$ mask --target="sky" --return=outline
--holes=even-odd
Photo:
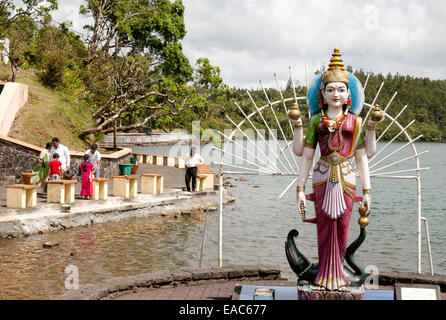
[[[276,0],[182,0],[185,7],[185,20],[187,35],[182,41],[184,52],[193,67],[197,58],[208,57],[212,65],[220,67],[223,81],[231,87],[248,88],[258,88],[260,79],[265,86],[275,86],[274,73],[278,75],[280,86],[290,78],[290,69],[294,79],[305,85],[307,71],[309,80],[322,63],[328,65],[334,47],[339,47],[345,64],[357,69],[386,74],[391,73],[438,79],[446,79],[446,39],[442,34],[446,31],[446,1],[442,0]],[[78,15],[79,7],[83,0],[59,0],[59,10],[53,14],[54,21],[72,20],[74,30],[82,31],[82,25],[88,21]]]

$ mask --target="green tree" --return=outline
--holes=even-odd
[[[87,48],[87,55],[85,59],[85,64],[89,69],[92,63],[101,54],[116,56],[128,52],[143,52],[151,55],[153,67],[159,67],[165,75],[170,77],[179,83],[191,80],[193,70],[182,51],[181,41],[186,33],[184,21],[184,7],[181,0],[172,1],[166,0],[86,0],[86,4],[81,6],[80,13],[93,18],[93,24],[84,27],[90,32]]]
[[[37,28],[36,21],[41,18],[48,17],[51,11],[57,9],[57,0],[22,0],[20,6],[16,4],[18,1],[8,0],[0,0],[0,36],[10,39],[9,50],[6,51],[10,61],[11,71],[11,81],[14,82],[18,71],[25,61],[24,56],[25,51],[31,43],[32,39]]]

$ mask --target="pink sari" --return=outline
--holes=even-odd
[[[81,164],[82,180],[82,185],[81,196],[88,196],[93,195],[93,186],[92,179],[91,181],[92,175],[93,165],[89,162],[84,162]]]
[[[323,128],[320,122],[317,128],[317,136],[321,152],[321,158],[315,166],[313,174],[313,194],[307,196],[308,200],[314,201],[316,215],[315,219],[308,219],[304,222],[315,223],[317,224],[319,268],[315,283],[330,290],[335,290],[340,287],[348,284],[343,271],[343,264],[347,246],[349,226],[354,201],[360,198],[355,197],[356,177],[347,159],[352,156],[357,148],[363,147],[362,143],[358,146],[361,118],[349,113],[342,125],[339,132],[333,132],[331,140],[331,150],[329,146],[329,132],[327,128]],[[342,144],[340,142],[339,135],[341,136]]]

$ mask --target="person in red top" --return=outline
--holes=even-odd
[[[56,153],[54,153],[53,156],[53,160],[49,162],[50,176],[49,180],[61,180],[60,174],[61,170],[62,163],[63,162],[59,161],[59,155]]]

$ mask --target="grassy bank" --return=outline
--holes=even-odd
[[[12,128],[9,135],[14,138],[30,143],[41,146],[55,137],[59,138],[63,144],[67,145],[72,150],[83,150],[88,146],[89,142],[83,140],[78,137],[79,133],[84,129],[92,125],[93,121],[92,117],[87,105],[79,99],[61,91],[44,87],[38,80],[33,70],[23,70],[18,74],[16,82],[23,83],[29,86],[28,93],[28,103],[18,112]],[[6,80],[10,78],[10,73],[9,66],[0,65],[0,80]]]

